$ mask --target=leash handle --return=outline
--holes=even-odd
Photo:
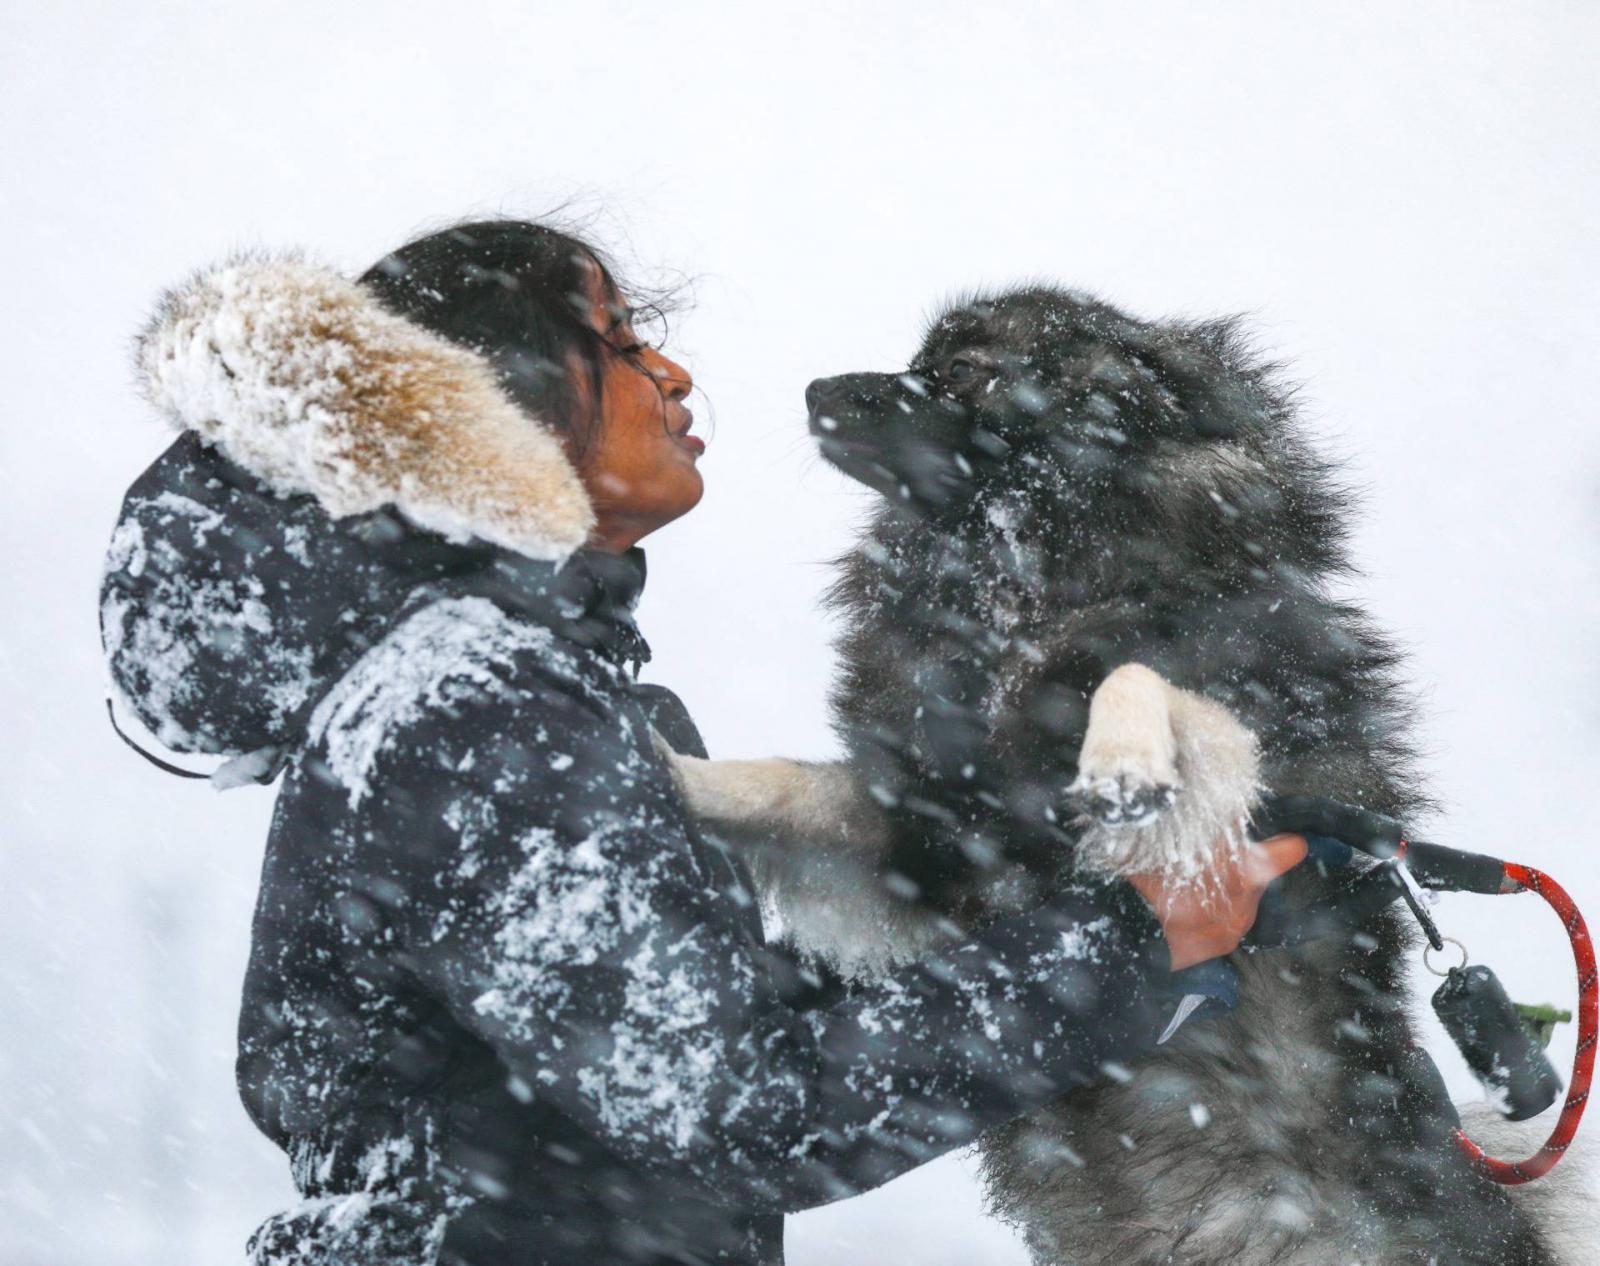
[[[1568,933],[1577,972],[1579,996],[1577,1048],[1566,1100],[1553,1130],[1543,1146],[1529,1158],[1513,1162],[1489,1156],[1458,1127],[1453,1135],[1458,1146],[1486,1178],[1503,1185],[1518,1185],[1537,1179],[1550,1171],[1564,1155],[1576,1133],[1590,1092],[1600,1031],[1600,979],[1594,946],[1582,915],[1568,893],[1554,879],[1533,868],[1514,863],[1503,864],[1504,892],[1531,890],[1543,898],[1560,917]]]
[[[1364,809],[1317,796],[1287,795],[1266,798],[1251,819],[1251,833],[1257,839],[1283,832],[1333,837],[1385,863],[1401,863],[1424,888],[1498,895],[1533,890],[1554,909],[1568,932],[1576,968],[1579,995],[1577,1048],[1566,1100],[1551,1135],[1537,1153],[1519,1162],[1490,1157],[1457,1126],[1453,1136],[1459,1148],[1487,1179],[1503,1185],[1520,1185],[1545,1175],[1560,1161],[1575,1135],[1590,1093],[1600,1032],[1600,981],[1594,945],[1584,920],[1571,896],[1551,877],[1531,867],[1429,843],[1409,840],[1399,822]]]
[[[1381,861],[1400,861],[1423,888],[1496,895],[1507,891],[1504,863],[1496,858],[1411,839],[1397,820],[1375,812],[1317,796],[1292,794],[1266,797],[1252,816],[1250,825],[1253,836],[1258,839],[1282,832],[1332,837]]]

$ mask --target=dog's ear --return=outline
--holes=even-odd
[[[1148,331],[1145,356],[1165,389],[1162,406],[1180,415],[1191,431],[1204,438],[1225,439],[1259,428],[1267,421],[1266,400],[1253,381],[1230,364],[1222,345],[1232,330],[1219,325],[1188,328],[1159,327]]]
[[[1080,327],[1092,342],[1084,375],[1093,384],[1110,384],[1124,401],[1137,400],[1136,410],[1120,409],[1121,425],[1132,423],[1155,434],[1176,437],[1192,435],[1207,439],[1227,439],[1258,428],[1266,421],[1266,401],[1250,375],[1236,368],[1234,322],[1228,321],[1193,323],[1147,323],[1103,307],[1091,313]]]

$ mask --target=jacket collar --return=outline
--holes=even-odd
[[[636,547],[618,555],[591,549],[578,550],[559,566],[499,549],[486,553],[483,564],[427,588],[430,594],[486,597],[509,613],[550,628],[561,638],[602,655],[620,665],[632,665],[634,673],[652,654],[635,621],[634,610],[646,579],[645,551]]]

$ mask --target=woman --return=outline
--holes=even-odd
[[[686,370],[637,339],[623,292],[594,248],[536,223],[469,223],[404,246],[355,283],[293,259],[239,260],[203,273],[170,294],[139,348],[150,399],[185,433],[131,489],[111,547],[102,621],[115,680],[143,721],[168,747],[234,755],[223,780],[286,772],[268,844],[240,1022],[239,1087],[254,1121],[288,1152],[303,1201],[256,1233],[257,1263],[779,1262],[782,1214],[871,1188],[1045,1101],[1153,1042],[1171,1015],[1170,965],[1230,951],[1250,924],[1263,886],[1304,852],[1297,837],[1264,848],[1207,910],[1153,882],[1075,891],[828,1007],[796,1008],[801,973],[767,948],[741,871],[688,821],[650,730],[693,752],[700,742],[675,697],[635,683],[629,670],[649,654],[629,614],[645,577],[638,540],[693,508],[702,493]]]

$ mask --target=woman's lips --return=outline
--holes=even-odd
[[[693,415],[686,414],[681,424],[673,431],[673,437],[678,444],[697,456],[705,451],[705,443],[701,438],[690,434],[693,423]]]

